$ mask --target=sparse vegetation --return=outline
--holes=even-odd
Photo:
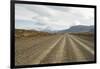
[[[15,34],[16,38],[15,36],[15,64],[18,65],[26,65],[37,64],[41,64],[58,63],[74,62],[87,61],[93,61],[94,59],[94,44],[93,37],[94,39],[93,33],[86,32],[74,33],[76,32],[72,33],[71,32],[69,33],[53,33],[41,32],[32,30],[28,30],[16,29]]]
[[[53,35],[53,34],[46,32],[37,31],[33,30],[26,30],[20,29],[16,29],[15,32],[15,36],[16,38],[29,37],[35,37],[44,36]]]

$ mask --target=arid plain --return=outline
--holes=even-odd
[[[26,30],[17,29],[15,33],[15,64],[18,65],[29,65],[40,64],[44,64],[61,63],[77,62],[94,61],[94,34],[90,32],[74,33],[66,33],[68,32],[62,33],[51,33],[41,32]]]

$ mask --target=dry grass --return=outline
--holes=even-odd
[[[30,37],[35,37],[44,36],[53,35],[47,32],[43,32],[31,30],[26,30],[20,29],[16,29],[15,32],[15,37],[17,38]]]
[[[39,32],[30,30],[26,30],[16,29],[15,36],[16,36],[15,39],[15,64],[18,65],[25,65],[38,64],[42,64],[57,63],[62,62],[60,63],[69,62],[86,61],[93,61],[94,58],[92,57],[95,55],[91,54],[91,50],[93,53],[94,49],[94,44],[93,37],[94,39],[93,33],[86,32],[80,33],[60,33],[52,34],[45,32]],[[83,54],[85,55],[82,55]]]

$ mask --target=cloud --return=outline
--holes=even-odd
[[[26,29],[24,28],[28,29],[33,28],[31,29],[46,30],[44,29],[54,30],[54,31],[67,29],[74,25],[93,25],[94,23],[94,9],[90,8],[86,8],[72,7],[68,7],[52,6],[36,5],[20,4],[16,4],[15,7],[15,20],[20,20],[15,22],[16,28],[22,28]]]

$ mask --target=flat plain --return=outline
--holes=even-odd
[[[94,34],[89,32],[72,33],[71,32],[67,33],[68,32],[62,33],[51,33],[41,32],[26,30],[17,29],[15,33],[15,64],[18,65],[29,65],[40,64],[44,64],[61,63],[77,62],[94,61]]]

